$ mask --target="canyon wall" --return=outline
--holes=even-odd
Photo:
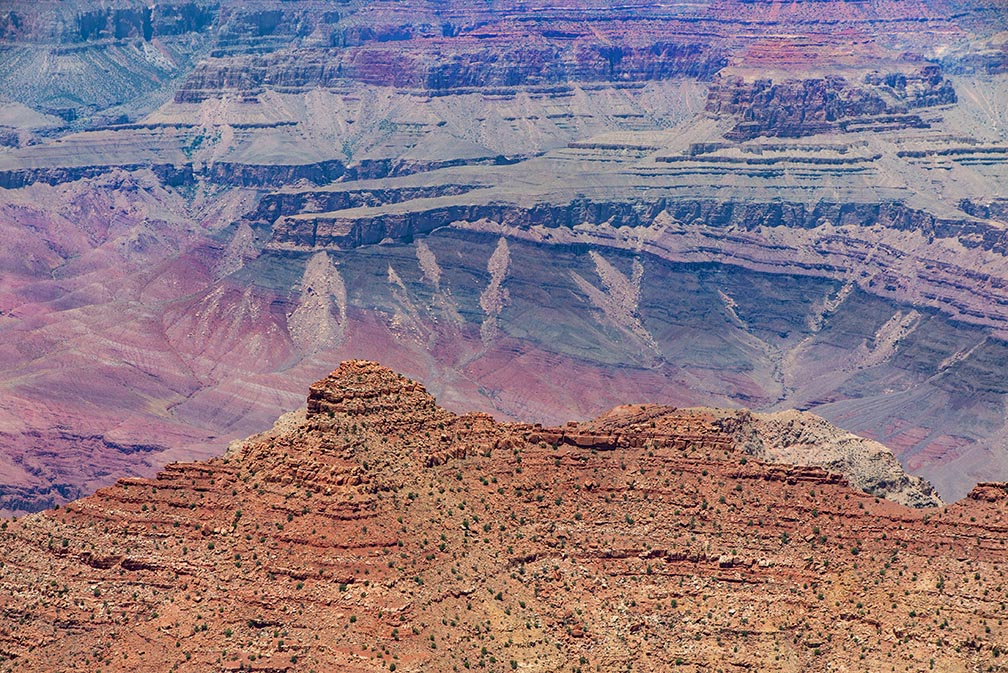
[[[966,496],[974,483],[1008,476],[1005,263],[1008,161],[1005,13],[996,5],[968,2],[721,2],[675,5],[552,2],[547,5],[392,2],[116,2],[99,7],[77,2],[0,2],[0,326],[0,446],[0,510],[11,513],[52,506],[128,475],[150,476],[167,461],[205,457],[271,422],[278,410],[295,406],[305,385],[349,357],[378,358],[423,381],[452,409],[478,408],[504,418],[552,423],[595,415],[622,401],[809,410],[891,447],[905,467],[930,479],[948,501]]]

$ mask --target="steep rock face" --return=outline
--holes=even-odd
[[[195,166],[191,163],[173,164],[142,163],[123,165],[54,166],[23,169],[0,170],[0,189],[16,189],[37,183],[55,185],[103,176],[114,170],[138,171],[149,169],[168,187],[194,186],[197,182],[228,187],[253,188],[278,188],[293,182],[304,181],[316,184],[326,184],[342,176],[345,168],[340,160],[329,160],[323,162],[299,164],[245,164],[234,162],[218,162],[210,166]]]
[[[270,200],[271,212],[259,214],[274,218],[267,248],[281,251],[326,249],[341,250],[376,244],[388,239],[410,239],[448,226],[506,233],[544,244],[607,245],[642,248],[659,257],[675,261],[716,261],[730,255],[733,263],[756,269],[850,279],[853,268],[859,271],[850,281],[873,293],[942,310],[960,320],[991,327],[1003,338],[1008,332],[1008,282],[999,276],[997,264],[984,264],[978,269],[952,263],[940,249],[965,245],[1002,259],[1007,251],[1002,223],[976,220],[940,220],[927,210],[913,208],[902,202],[814,202],[699,200],[681,196],[627,201],[582,198],[565,203],[548,202],[525,206],[477,193],[471,196],[461,189],[458,198],[418,198],[416,202],[382,207],[351,206],[342,212],[314,212],[314,205],[296,214],[282,215],[287,206],[297,207],[297,199]],[[899,271],[909,257],[919,259],[912,276]]]
[[[18,101],[61,118],[68,125],[126,122],[138,110],[149,110],[166,97],[174,81],[188,71],[202,55],[216,12],[214,4],[199,2],[148,3],[125,0],[101,4],[41,1],[28,6],[15,0],[0,1],[0,35],[5,57],[0,65],[0,86]]]
[[[1005,488],[982,483],[970,498],[952,507],[919,511],[861,493],[820,468],[767,464],[745,451],[714,412],[634,405],[618,408],[593,422],[553,428],[498,424],[484,414],[455,415],[439,408],[423,387],[372,363],[350,362],[311,388],[307,410],[282,417],[271,431],[234,445],[225,458],[170,465],[153,480],[129,479],[60,509],[5,523],[0,533],[1,647],[20,670],[208,670],[449,670],[466,664],[498,671],[578,667],[607,670],[632,665],[698,671],[724,666],[791,671],[912,661],[955,672],[996,663],[1007,634],[997,615],[1003,599]]]
[[[606,201],[582,198],[568,203],[545,203],[526,208],[513,204],[496,202],[472,204],[430,201],[420,201],[427,209],[398,212],[394,209],[356,210],[346,214],[322,212],[304,215],[274,216],[272,246],[279,248],[288,247],[313,249],[331,247],[347,248],[378,243],[386,238],[406,238],[429,233],[438,228],[457,223],[495,222],[514,230],[529,230],[541,227],[573,230],[580,225],[607,225],[613,227],[644,227],[664,218],[688,224],[700,222],[714,228],[753,230],[778,227],[801,230],[811,229],[826,222],[855,227],[881,226],[902,231],[917,231],[929,236],[942,229],[962,229],[963,223],[937,223],[931,213],[910,208],[904,203],[813,203],[749,202],[673,199],[642,200],[630,202],[615,199]],[[998,237],[990,237],[1001,247],[1004,242]]]
[[[4,2],[1,7],[5,10],[0,21],[0,38],[19,41],[54,39],[69,43],[81,43],[138,38],[146,41],[206,30],[216,18],[216,8],[210,3],[188,1],[160,3],[151,6],[127,0],[108,3],[99,8],[89,7],[83,4],[54,2],[44,0],[32,7],[31,11],[15,2]]]
[[[1004,15],[984,5],[942,2],[930,4],[817,2],[812,13],[804,2],[772,9],[765,3],[731,1],[694,5],[621,4],[556,2],[531,10],[521,3],[501,2],[485,6],[455,3],[434,7],[426,3],[271,1],[258,3],[179,1],[149,5],[138,0],[122,0],[96,8],[82,3],[39,2],[30,9],[11,0],[0,5],[0,38],[18,45],[10,65],[34,65],[43,73],[76,67],[79,75],[57,83],[41,78],[17,94],[61,113],[71,122],[123,105],[144,107],[144,96],[168,97],[174,82],[181,83],[174,97],[178,102],[201,102],[226,94],[248,99],[267,89],[341,88],[348,81],[445,93],[484,87],[548,86],[570,82],[643,82],[685,76],[708,80],[740,53],[747,62],[788,70],[813,63],[821,69],[852,64],[851,41],[865,49],[862,58],[942,53],[958,70],[992,69],[1000,43],[986,49],[987,61],[974,59],[975,52],[949,54],[947,35],[960,36],[964,26],[995,35]],[[97,85],[92,80],[109,63],[125,68],[128,74]],[[776,44],[767,38],[780,30],[793,36]],[[195,55],[210,57],[193,69]]]
[[[840,76],[778,82],[762,79],[747,81],[738,75],[721,78],[712,85],[707,106],[709,113],[734,117],[739,123],[725,136],[734,139],[751,139],[759,136],[796,137],[838,130],[845,131],[852,126],[883,125],[887,128],[919,128],[927,125],[919,115],[907,114],[908,110],[956,103],[957,97],[951,81],[943,77],[940,67],[931,65],[916,72],[868,73],[861,83],[852,83]]]
[[[318,87],[341,88],[348,79],[371,85],[414,89],[437,95],[483,88],[545,87],[573,82],[638,82],[685,77],[709,79],[728,62],[723,54],[697,43],[604,46],[597,44],[591,33],[582,38],[591,44],[569,46],[571,42],[514,47],[514,37],[467,40],[430,40],[406,45],[355,47],[337,50],[304,50],[203,63],[191,74],[175,96],[176,103],[198,103],[230,91],[252,99],[266,88],[293,91]]]
[[[338,10],[312,14],[287,5],[247,12],[228,7],[220,11],[224,37],[212,60],[202,65],[185,83],[176,96],[178,102],[198,102],[226,91],[241,96],[253,95],[264,87],[291,88],[337,85],[341,79],[441,93],[479,88],[547,85],[575,81],[644,81],[681,76],[707,79],[728,64],[731,52],[745,50],[747,59],[787,66],[797,59],[787,48],[775,50],[764,42],[764,33],[786,26],[797,28],[799,60],[831,65],[850,61],[844,32],[867,36],[891,31],[885,36],[909,34],[911,42],[928,44],[919,23],[938,31],[949,30],[946,8],[878,3],[868,9],[845,2],[816,2],[818,16],[797,5],[771,13],[760,3],[728,2],[699,6],[609,6],[558,2],[529,13],[523,6],[504,3],[491,9],[468,5],[433,11],[418,3],[405,7],[348,5]],[[302,47],[298,52],[277,49],[276,35],[288,36]],[[826,21],[838,30],[826,35],[819,26]],[[233,59],[243,51],[255,56]]]

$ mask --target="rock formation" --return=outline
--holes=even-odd
[[[154,479],[125,479],[81,501],[2,524],[0,643],[8,667],[20,671],[391,670],[615,670],[626,666],[696,671],[730,667],[790,671],[835,668],[967,670],[1000,666],[1007,635],[1003,624],[1006,486],[982,483],[965,500],[947,507],[916,510],[852,489],[844,477],[818,468],[766,463],[749,450],[754,443],[780,444],[782,419],[752,419],[710,410],[624,405],[591,422],[554,427],[499,423],[482,413],[456,415],[438,407],[422,386],[373,363],[352,361],[311,387],[306,410],[283,416],[272,430],[232,446],[226,456],[199,463],[172,463]],[[799,414],[785,421],[791,435],[823,434],[822,423]]]
[[[750,454],[765,462],[818,466],[830,472],[844,475],[852,486],[868,493],[889,499],[911,507],[941,507],[942,502],[928,482],[918,477],[906,474],[890,450],[877,442],[865,439],[839,429],[813,414],[790,410],[768,414],[754,414],[747,412],[736,412],[723,418],[722,426],[726,431],[734,433],[735,442]]]

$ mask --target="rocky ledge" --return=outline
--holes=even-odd
[[[722,666],[755,670],[879,669],[893,660],[941,670],[969,670],[998,661],[1008,636],[1000,616],[1007,553],[1003,485],[981,484],[971,497],[946,508],[914,509],[853,489],[846,478],[817,467],[769,464],[762,459],[784,442],[794,446],[825,433],[819,422],[803,415],[769,419],[712,410],[626,405],[593,421],[554,428],[497,422],[485,414],[455,415],[438,407],[422,386],[371,362],[351,361],[311,387],[307,410],[283,416],[271,431],[234,445],[221,459],[170,465],[154,479],[126,479],[81,501],[0,525],[0,652],[18,671],[395,670],[612,670],[630,665],[698,672]]]
[[[956,103],[957,97],[951,81],[945,78],[939,65],[927,65],[916,71],[882,73],[875,71],[865,74],[859,83],[838,75],[775,82],[765,78],[748,79],[735,74],[719,78],[710,89],[707,110],[713,114],[733,117],[737,123],[726,137],[741,140],[761,136],[796,137],[827,132],[846,131],[853,126],[860,130],[875,127],[890,130],[904,128],[919,128],[928,126],[920,116],[906,113],[911,110]]]

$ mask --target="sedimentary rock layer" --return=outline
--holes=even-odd
[[[941,509],[915,510],[853,490],[842,477],[817,468],[763,463],[734,438],[735,414],[634,405],[621,407],[590,423],[549,427],[497,423],[484,414],[455,415],[439,408],[420,385],[368,362],[350,362],[311,387],[307,411],[287,415],[269,432],[234,446],[224,458],[170,465],[153,480],[127,479],[86,499],[4,525],[0,644],[11,665],[23,671],[117,670],[449,670],[467,665],[502,671],[637,666],[697,671],[726,666],[792,671],[844,666],[880,668],[895,660],[950,671],[997,665],[1006,636],[999,616],[1004,598],[1004,484],[982,483],[962,502]]]

